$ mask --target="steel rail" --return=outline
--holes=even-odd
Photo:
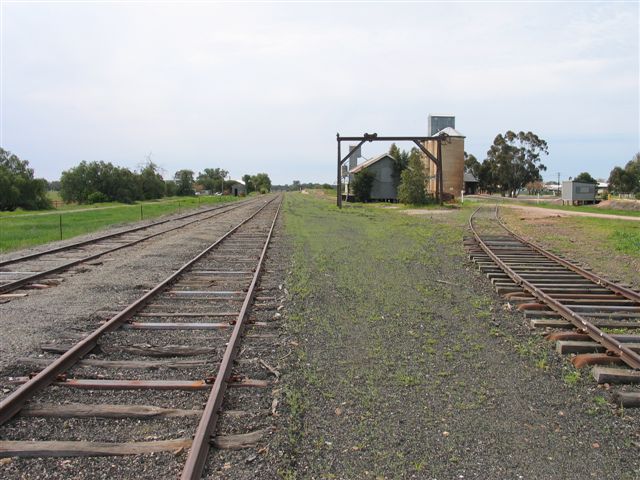
[[[610,281],[584,269],[579,266],[567,261],[519,235],[507,227],[503,220],[498,215],[498,211],[496,207],[496,217],[501,227],[503,228],[511,235],[519,241],[540,254],[587,278],[593,282],[606,287],[624,297],[633,301],[640,303],[640,293]]]
[[[52,274],[60,272],[82,263],[98,258],[102,256],[137,244],[155,237],[216,216],[236,209],[248,204],[250,202],[243,202],[239,204],[222,206],[175,219],[166,220],[157,224],[141,227],[137,227],[133,230],[105,236],[93,241],[85,241],[71,245],[66,248],[61,247],[54,249],[35,255],[37,257],[47,254],[66,250],[91,243],[97,243],[101,241],[117,235],[122,235],[168,222],[203,214],[214,210],[214,213],[198,219],[158,232],[113,248],[71,261],[44,271],[35,273],[26,277],[0,285],[0,294],[11,292],[16,290],[29,283]],[[31,259],[35,257],[30,255],[16,260],[12,263],[16,263],[25,259]],[[229,207],[225,210],[221,211],[223,207]]]
[[[240,339],[244,329],[248,310],[255,295],[255,288],[261,273],[262,267],[282,204],[281,198],[260,256],[250,285],[239,313],[230,339],[228,343],[213,386],[195,435],[181,476],[181,480],[196,480],[201,478],[210,447],[211,437],[218,420],[218,413],[223,401],[227,386],[227,382],[232,372],[233,363],[236,357]]]
[[[11,259],[0,261],[0,267],[35,258],[48,254],[55,253],[90,244],[122,235],[131,233],[173,221],[184,219],[233,205],[238,205],[237,203],[233,204],[227,203],[184,215],[174,218],[169,218],[150,223],[146,225],[134,227],[121,231],[86,240],[81,241],[66,245],[53,248],[39,252],[36,252]],[[246,201],[241,201],[240,204],[249,203]]]
[[[277,197],[266,202],[255,212],[231,229],[193,258],[184,264],[180,268],[163,280],[148,292],[108,320],[101,326],[76,344],[0,402],[0,425],[5,423],[20,411],[25,402],[38,391],[46,387],[55,381],[58,375],[62,374],[97,346],[98,340],[102,335],[118,328],[142,309],[156,296],[192,266],[242,226],[251,220],[269,204],[277,199]]]
[[[626,364],[635,369],[640,369],[640,355],[591,323],[579,314],[569,308],[546,293],[542,290],[523,278],[504,262],[487,246],[473,226],[473,221],[474,217],[481,207],[479,207],[472,214],[469,219],[469,226],[478,244],[487,255],[509,276],[514,283],[522,288],[544,304],[548,305],[551,309],[559,314],[578,328],[584,330],[591,339],[602,345],[608,350],[619,356]]]

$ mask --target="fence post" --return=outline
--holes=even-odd
[[[59,230],[60,240],[64,239],[63,238],[62,227],[62,214],[59,214]]]

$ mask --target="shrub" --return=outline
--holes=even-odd
[[[410,160],[408,167],[401,173],[401,182],[398,191],[398,199],[401,203],[410,204],[417,204],[419,205],[427,203],[427,195],[425,189],[426,177],[424,165],[418,156],[413,156]]]
[[[87,198],[87,203],[91,204],[108,202],[109,198],[104,193],[100,192],[94,192],[90,194],[89,194]]]
[[[371,191],[375,177],[373,173],[366,170],[362,170],[354,175],[354,179],[352,183],[353,193],[356,200],[362,202],[366,202],[370,199]]]

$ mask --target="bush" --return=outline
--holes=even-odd
[[[371,191],[375,177],[374,174],[366,170],[362,170],[354,175],[354,179],[352,183],[353,193],[355,197],[356,201],[366,202],[370,199]]]
[[[94,192],[90,194],[89,194],[87,198],[87,203],[91,204],[108,202],[110,200],[109,199],[104,193],[100,192]]]
[[[19,207],[29,210],[51,208],[51,203],[47,195],[47,180],[34,178],[34,171],[29,166],[28,161],[22,160],[14,154],[1,148],[0,149],[0,210],[5,210],[12,211]]]
[[[425,189],[426,177],[424,165],[418,156],[412,157],[408,166],[401,174],[401,182],[398,191],[398,199],[401,203],[421,205],[426,204],[428,199]]]

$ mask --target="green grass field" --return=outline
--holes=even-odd
[[[196,208],[201,205],[222,203],[237,200],[239,197],[225,196],[203,196],[201,197],[178,197],[129,205],[113,203],[77,206],[72,204],[69,209],[53,210],[39,213],[27,212],[4,212],[0,217],[0,252],[5,252],[58,240],[65,239],[92,232],[108,227],[157,217]]]

